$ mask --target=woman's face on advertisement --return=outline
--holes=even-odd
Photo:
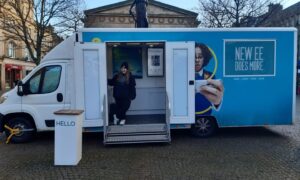
[[[200,47],[196,47],[195,50],[195,71],[197,72],[201,70],[203,65],[204,59],[203,54],[202,56],[202,51]]]
[[[124,74],[126,74],[128,70],[125,68],[125,66],[121,67],[121,72]]]

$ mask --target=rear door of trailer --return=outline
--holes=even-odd
[[[96,127],[103,126],[103,123],[106,123],[107,117],[107,84],[106,61],[106,56],[105,43],[76,43],[75,46],[74,70],[75,74],[75,99],[76,109],[84,109],[84,118],[83,127]]]
[[[194,70],[194,66],[195,46],[195,42],[166,42],[166,50],[165,48],[166,56],[166,85],[167,97],[169,101],[170,115],[170,124],[193,124],[195,121],[195,103],[194,82],[195,76]]]

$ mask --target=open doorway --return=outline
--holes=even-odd
[[[165,42],[113,42],[106,44],[107,54],[107,77],[110,79],[119,72],[121,64],[126,61],[129,65],[129,69],[134,77],[136,82],[136,98],[132,101],[129,109],[126,114],[126,124],[166,124],[166,99],[165,56]],[[112,106],[115,102],[113,95],[113,87],[108,86],[108,97],[109,111],[112,112]],[[113,125],[113,119],[111,115],[109,119],[109,124]]]

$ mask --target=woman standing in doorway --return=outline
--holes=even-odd
[[[120,67],[120,71],[111,79],[108,81],[108,85],[113,86],[113,96],[115,100],[116,105],[113,111],[114,123],[115,124],[119,123],[120,125],[124,125],[126,120],[126,113],[130,106],[131,102],[131,100],[135,99],[136,95],[136,92],[135,87],[136,83],[134,78],[129,70],[129,66],[127,62],[123,62]]]

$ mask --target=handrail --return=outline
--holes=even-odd
[[[171,134],[170,130],[171,132],[170,128],[171,130],[170,125],[171,109],[171,105],[169,101],[169,96],[167,90],[166,93],[166,103],[167,107],[166,114],[166,119],[167,129],[169,142],[171,142]]]
[[[107,118],[106,111],[107,113],[106,109],[107,110],[106,104],[107,106],[106,99],[106,95],[103,96],[103,101],[101,109],[103,122],[103,131],[104,135],[103,133],[104,142],[106,141],[107,129]]]

